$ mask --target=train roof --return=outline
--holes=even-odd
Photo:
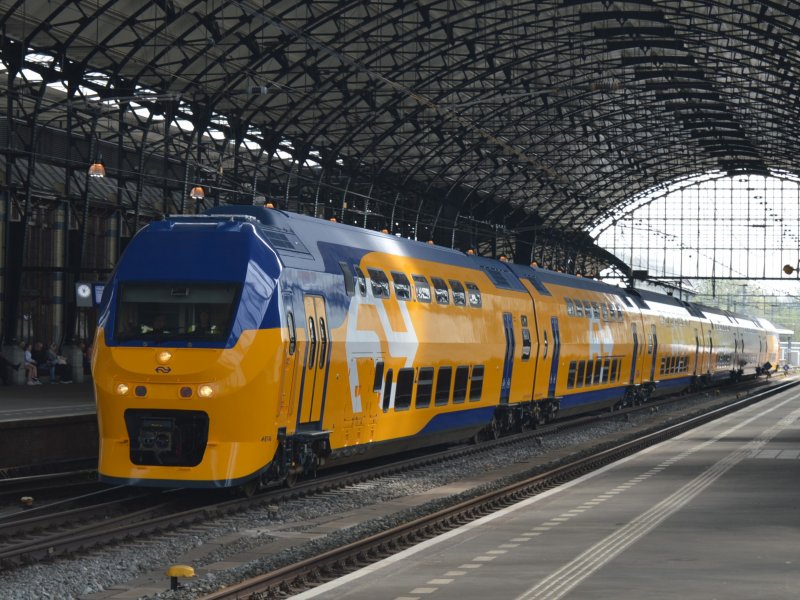
[[[273,247],[286,267],[331,272],[340,272],[339,260],[350,260],[357,264],[363,255],[370,252],[377,252],[483,271],[498,288],[525,292],[524,288],[505,263],[496,260],[467,255],[456,250],[357,227],[279,210],[245,205],[228,205],[207,209],[206,215],[217,218],[232,217],[248,217],[257,224],[261,234]]]

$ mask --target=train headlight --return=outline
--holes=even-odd
[[[211,398],[214,394],[214,388],[210,385],[205,384],[198,387],[198,396],[202,398]]]
[[[169,362],[171,360],[172,356],[171,352],[165,351],[159,351],[156,357],[157,361],[161,364],[165,364]]]
[[[127,395],[129,391],[129,387],[128,385],[123,383],[119,383],[116,387],[116,392],[117,394],[122,396]]]

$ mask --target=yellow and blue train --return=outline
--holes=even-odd
[[[102,481],[135,485],[197,487],[259,486],[316,471],[319,467],[481,436],[493,436],[563,416],[629,404],[705,382],[758,375],[778,363],[778,332],[766,321],[685,302],[666,295],[613,287],[597,281],[463,254],[450,249],[282,211],[250,206],[223,206],[200,216],[173,217],[148,225],[131,240],[105,289],[92,362],[100,435],[99,473]]]

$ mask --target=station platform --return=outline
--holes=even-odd
[[[81,461],[96,461],[98,454],[98,434],[93,385],[90,379],[81,383],[0,386],[0,473],[14,473],[17,468],[35,469],[40,466]]]
[[[0,422],[65,415],[95,413],[95,403],[92,380],[80,383],[60,384],[44,384],[35,386],[21,385],[0,386]]]
[[[424,599],[507,598],[519,600],[613,598],[620,600],[691,598],[761,599],[795,597],[800,586],[800,546],[797,542],[800,487],[800,394],[793,388],[722,419],[700,427],[574,481],[415,546],[375,564],[301,594],[295,598],[420,600]]]

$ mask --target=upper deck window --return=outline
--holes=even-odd
[[[430,303],[431,301],[431,295],[429,283],[425,277],[421,275],[412,275],[416,291],[416,297],[419,302]]]
[[[400,300],[411,300],[411,289],[409,281],[406,275],[403,273],[393,271],[391,272],[396,296]]]
[[[353,269],[357,283],[358,290],[361,296],[365,298],[367,291],[366,280],[363,272],[359,266],[355,265],[354,264]]]
[[[574,316],[575,314],[575,307],[572,300],[569,298],[565,298],[567,310],[567,314],[570,316]]]
[[[482,307],[482,299],[480,291],[476,284],[468,282],[465,283],[468,293],[468,297],[469,305],[473,307]]]
[[[121,282],[114,333],[117,341],[138,341],[158,343],[165,341],[193,341],[224,342],[228,337],[240,289],[240,283],[229,283]]]
[[[438,304],[442,304],[444,305],[449,304],[449,291],[446,284],[442,278],[432,277],[431,280],[434,287],[434,291],[436,300]]]
[[[452,291],[453,297],[453,301],[454,305],[461,306],[466,306],[466,296],[463,284],[459,281],[450,279],[449,281]]]
[[[371,284],[373,296],[376,298],[390,298],[389,284],[388,279],[383,271],[378,269],[367,268]]]

